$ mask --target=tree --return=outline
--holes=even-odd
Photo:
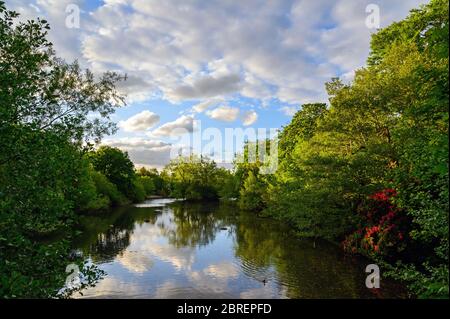
[[[215,162],[208,159],[202,156],[199,158],[193,155],[186,157],[180,157],[170,162],[165,168],[162,175],[166,176],[167,182],[169,185],[171,196],[179,198],[194,199],[217,199],[220,186],[218,183],[218,179],[220,170],[217,166]]]
[[[236,200],[239,196],[239,190],[240,182],[235,173],[229,170],[224,168],[220,168],[217,173],[217,182],[219,186],[218,194],[221,199],[228,200]]]
[[[123,104],[123,97],[116,91],[115,84],[124,78],[116,73],[107,72],[100,76],[99,80],[95,80],[94,74],[88,70],[82,71],[78,63],[68,64],[55,56],[51,43],[47,39],[47,33],[50,27],[45,20],[29,21],[25,23],[14,23],[19,14],[6,10],[2,1],[0,5],[1,21],[0,38],[2,42],[0,60],[0,81],[2,85],[0,89],[0,122],[3,129],[7,128],[13,125],[25,125],[36,130],[63,133],[75,140],[88,139],[92,137],[99,139],[103,134],[114,132],[115,124],[110,121],[110,115],[114,113],[115,109]],[[101,117],[87,117],[95,112]],[[13,139],[11,143],[17,142]]]
[[[0,295],[5,298],[14,297],[46,297],[55,296],[59,288],[63,287],[65,276],[65,268],[68,263],[70,227],[76,219],[74,208],[93,198],[93,188],[85,175],[88,171],[84,157],[85,150],[80,142],[99,138],[104,134],[112,131],[114,126],[108,118],[123,100],[114,87],[121,77],[113,73],[106,73],[96,80],[91,72],[87,71],[83,73],[77,63],[69,64],[57,58],[47,37],[49,26],[45,20],[18,22],[18,13],[6,10],[4,2],[0,1],[0,200]],[[40,239],[57,231],[63,231],[62,239],[50,245],[43,243]],[[87,275],[94,274],[79,260],[74,260]],[[99,117],[92,117],[92,113],[98,113]]]
[[[293,151],[295,144],[300,140],[309,140],[314,134],[319,120],[324,117],[327,111],[327,106],[323,103],[317,103],[313,104],[304,104],[301,108],[294,116],[288,126],[284,127],[280,133],[279,138],[279,157],[282,162],[284,160],[289,161],[290,159],[289,155]]]
[[[408,281],[413,292],[423,297],[448,297],[448,251],[449,247],[448,228],[448,113],[449,109],[448,62],[448,22],[449,6],[447,1],[435,0],[417,10],[412,11],[408,18],[392,25],[378,33],[372,40],[373,60],[377,61],[373,69],[379,69],[379,73],[388,71],[393,76],[383,78],[387,85],[395,88],[393,104],[401,115],[393,135],[393,141],[399,146],[397,164],[391,172],[393,185],[397,188],[399,193],[396,199],[396,204],[407,212],[413,223],[410,234],[412,242],[410,246],[421,246],[420,258],[413,258],[414,263],[404,263],[393,271],[397,277]],[[411,255],[420,255],[412,251]]]
[[[142,185],[136,185],[135,182],[136,177],[134,169],[134,165],[129,158],[128,153],[124,152],[119,149],[108,146],[100,146],[97,150],[89,154],[89,158],[95,169],[100,172],[111,182],[116,186],[118,190],[128,198],[132,200],[136,200],[136,197],[142,198],[142,196],[136,196],[136,186],[139,187],[139,193]]]
[[[250,210],[257,211],[263,209],[264,205],[262,197],[265,191],[265,186],[260,177],[251,171],[250,171],[245,179],[242,187],[239,193],[239,207],[245,210]]]
[[[137,171],[137,175],[140,176],[141,180],[143,183],[145,188],[148,195],[153,194],[163,194],[164,190],[164,180],[159,173],[158,170],[154,168],[150,169],[144,168],[146,167],[142,167]]]
[[[380,256],[380,250],[375,249],[377,261],[391,266],[392,274],[409,282],[413,293],[426,297],[448,297],[448,90],[448,1],[435,0],[411,13],[405,20],[393,24],[374,35],[367,67],[359,69],[351,83],[345,84],[338,79],[332,79],[326,86],[330,101],[329,108],[320,103],[305,106],[280,133],[280,165],[274,179],[270,179],[265,194],[260,195],[268,207],[265,211],[294,225],[302,236],[324,237],[339,241],[347,234],[354,234],[358,227],[365,231],[371,227],[386,229],[395,227],[407,236],[392,236],[384,243],[394,247],[402,247],[402,252],[392,248],[390,256]],[[253,191],[250,185],[257,182],[257,175],[246,166],[241,165],[236,171],[242,173],[241,195],[244,201],[254,199],[259,186]],[[388,208],[370,207],[371,199],[388,190],[397,194],[385,204]],[[374,222],[372,211],[387,212]]]

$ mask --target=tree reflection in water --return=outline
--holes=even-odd
[[[131,288],[144,297],[161,296],[159,283],[163,282],[163,288],[171,287],[166,296],[176,295],[185,298],[207,295],[212,297],[216,293],[209,290],[213,285],[218,293],[236,297],[340,298],[402,297],[402,290],[387,280],[383,280],[383,289],[378,290],[376,295],[365,287],[365,270],[366,261],[345,257],[338,247],[325,242],[317,242],[315,246],[310,240],[298,240],[289,227],[271,219],[258,218],[254,214],[240,211],[231,204],[212,202],[191,203],[177,202],[157,207],[121,207],[101,216],[88,216],[83,219],[83,235],[75,242],[75,246],[81,249],[97,263],[110,263],[111,270],[110,279],[115,282],[120,273],[120,282],[127,287],[119,296],[127,297]],[[117,268],[125,265],[131,272],[121,273]],[[133,270],[140,279],[133,278]]]
[[[130,237],[134,230],[135,224],[141,224],[147,221],[155,224],[157,216],[154,209],[148,208],[138,208],[130,206],[120,207],[102,214],[91,216],[84,216],[81,223],[83,235],[76,239],[74,245],[82,250],[84,254],[91,257],[93,262],[105,262],[113,260],[113,258],[123,252],[130,244]]]
[[[205,246],[214,241],[217,232],[226,225],[225,221],[221,219],[217,211],[218,204],[214,202],[192,203],[179,202],[171,205],[173,216],[170,226],[163,223],[158,224],[162,231],[162,234],[168,238],[170,244],[176,247],[186,247]]]

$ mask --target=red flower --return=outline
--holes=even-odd
[[[395,244],[404,240],[404,231],[399,231],[402,219],[402,212],[391,200],[397,193],[396,189],[388,188],[372,194],[368,198],[370,199],[365,206],[361,206],[362,210],[358,208],[358,211],[363,213],[363,226],[347,236],[343,243],[344,249],[348,252],[356,253],[360,251],[365,251],[369,253],[389,254],[391,250],[395,248]]]

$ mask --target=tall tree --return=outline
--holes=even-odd
[[[20,22],[17,13],[6,9],[4,2],[0,1],[0,194],[0,296],[5,297],[45,297],[54,296],[64,283],[69,246],[67,240],[71,233],[52,245],[43,244],[39,238],[68,227],[75,221],[74,208],[81,197],[81,184],[87,171],[83,155],[82,141],[100,138],[103,134],[112,132],[114,125],[108,118],[123,101],[114,86],[122,78],[114,73],[107,73],[97,78],[89,71],[83,72],[77,63],[68,64],[55,56],[51,43],[47,40],[48,24],[45,20],[31,20]]]

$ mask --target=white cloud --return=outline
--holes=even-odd
[[[239,275],[239,268],[233,263],[224,261],[217,264],[210,264],[207,268],[203,270],[203,273],[214,278],[227,279],[233,278],[237,278]]]
[[[263,5],[257,0],[250,0],[238,2],[220,1],[192,1],[180,3],[175,0],[112,0],[104,1],[92,12],[83,12],[82,0],[9,0],[6,5],[21,12],[28,18],[38,14],[44,16],[51,24],[50,38],[55,44],[58,54],[69,60],[77,58],[85,65],[97,71],[111,69],[129,74],[131,82],[123,86],[131,101],[151,98],[155,95],[173,101],[222,97],[226,99],[240,95],[265,101],[275,97],[283,102],[297,104],[326,100],[324,83],[332,77],[342,75],[348,77],[354,69],[364,65],[369,49],[371,30],[365,26],[366,13],[364,8],[373,0],[342,0],[336,1],[322,0],[310,1],[306,0],[274,1]],[[379,0],[382,27],[404,18],[409,10],[428,0],[411,0],[405,1]],[[65,8],[68,3],[78,3],[82,9],[81,29],[69,29],[65,27]]]
[[[113,274],[108,274],[108,275],[97,283],[96,283],[95,287],[91,287],[83,290],[83,294],[77,293],[73,294],[70,298],[80,299],[99,298],[99,297],[107,299],[110,298],[118,298],[123,297],[125,291],[128,296],[139,297],[144,297],[148,294],[147,290],[140,286],[134,285],[130,285],[122,280],[121,280],[120,276],[116,276]]]
[[[113,147],[120,148],[124,150],[135,149],[151,149],[164,147],[170,145],[170,144],[163,142],[158,140],[146,139],[139,137],[126,137],[122,138],[115,138],[117,139],[112,138],[103,140],[103,144]]]
[[[158,299],[176,299],[178,296],[175,294],[179,293],[181,294],[182,292],[179,286],[179,283],[172,279],[162,283],[162,284],[158,285],[154,294],[153,298]]]
[[[177,136],[193,132],[194,130],[194,116],[184,115],[172,122],[169,122],[157,128],[151,132],[151,135],[156,136]]]
[[[221,102],[219,101],[221,100],[207,100],[193,106],[192,109],[193,111],[197,113],[201,113],[205,111],[207,109]]]
[[[129,103],[133,103],[138,102],[145,101],[149,99],[154,95],[155,87],[150,83],[146,81],[141,77],[133,75],[134,76],[127,76],[127,79],[118,83],[117,87],[120,93],[126,95],[127,101]],[[96,67],[102,69],[104,67]]]
[[[16,11],[21,14],[20,20],[25,21],[40,17],[44,18],[49,22],[51,29],[47,38],[53,43],[59,57],[69,60],[79,59],[82,63],[84,58],[80,55],[81,37],[83,33],[81,29],[71,28],[66,28],[66,8],[69,4],[73,4],[82,7],[83,0],[11,0],[7,0],[6,5],[8,9]]]
[[[148,139],[137,137],[127,137],[123,138],[113,138],[105,139],[101,144],[112,146],[128,152],[129,155],[134,164],[138,166],[161,168],[168,164],[171,158],[172,145],[158,140]]]
[[[243,114],[242,119],[244,126],[248,126],[253,124],[257,121],[258,117],[258,115],[255,111],[251,110],[252,111],[248,111]]]
[[[240,90],[241,80],[239,74],[226,74],[218,77],[207,75],[197,79],[188,84],[181,85],[175,88],[168,93],[168,97],[176,100],[193,99],[214,97],[221,96],[225,94],[234,93]]]
[[[116,260],[123,266],[130,271],[136,273],[144,273],[148,271],[152,268],[154,263],[152,259],[148,256],[142,252],[139,252],[126,250],[121,254],[117,255]]]
[[[211,118],[217,120],[227,122],[234,122],[240,117],[244,126],[249,126],[256,122],[258,118],[257,112],[253,110],[242,112],[239,108],[226,105],[223,105],[211,110],[206,111],[206,115]]]
[[[212,110],[206,112],[207,116],[211,117],[210,118],[222,121],[231,122],[235,121],[239,115],[240,111],[239,108],[232,107],[224,105],[216,108]]]
[[[274,288],[268,285],[258,288],[250,288],[252,289],[245,290],[240,293],[240,298],[243,299],[272,299],[276,297],[278,297],[277,290],[273,289]],[[282,298],[285,296],[281,296]]]
[[[295,114],[298,110],[298,108],[294,106],[285,106],[283,107],[282,107],[278,110],[280,111],[287,116],[291,116],[295,115]]]
[[[145,110],[131,117],[124,121],[119,121],[119,127],[128,132],[146,131],[151,128],[158,123],[160,119],[159,115],[149,111]]]

